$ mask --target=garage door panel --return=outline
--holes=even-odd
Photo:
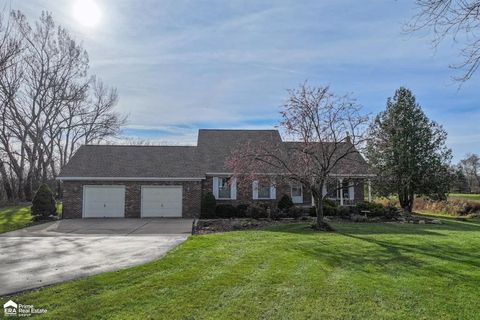
[[[124,217],[125,203],[125,186],[84,186],[84,204],[83,217],[87,218],[96,217]]]
[[[142,189],[142,217],[182,217],[182,186],[144,186]]]

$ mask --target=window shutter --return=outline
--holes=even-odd
[[[216,200],[217,198],[218,200],[218,194],[219,184],[218,177],[213,177],[213,181],[212,192]]]
[[[270,187],[270,199],[276,199],[276,188],[275,184],[272,183]]]
[[[232,200],[236,200],[237,194],[237,190],[236,179],[237,178],[233,177],[231,179],[231,189],[230,187],[231,194],[231,198]]]
[[[349,187],[349,198],[350,200],[354,200],[355,199],[354,192],[354,184],[353,181]]]
[[[257,200],[258,198],[258,181],[253,181],[252,184],[252,196],[254,200]]]

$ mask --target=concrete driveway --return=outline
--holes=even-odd
[[[186,239],[190,233],[192,224],[192,219],[82,219],[62,220],[34,226],[11,232],[0,234],[0,296],[14,293],[77,278],[145,263],[157,259]]]

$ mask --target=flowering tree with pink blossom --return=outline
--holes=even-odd
[[[269,179],[277,184],[295,182],[301,184],[303,188],[311,193],[314,199],[316,214],[316,228],[321,230],[329,227],[323,220],[323,201],[326,196],[324,192],[329,175],[336,171],[340,164],[355,160],[359,150],[366,140],[366,127],[369,120],[368,116],[361,113],[361,106],[349,95],[340,96],[333,93],[328,86],[322,87],[312,87],[305,83],[296,88],[288,91],[288,97],[282,109],[279,127],[283,134],[290,142],[265,141],[264,143],[247,143],[241,146],[234,151],[227,162],[228,167],[232,170],[235,176],[242,177],[236,181],[249,181],[261,179]]]

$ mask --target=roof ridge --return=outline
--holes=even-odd
[[[274,131],[278,132],[278,130],[276,129],[200,129],[197,131]]]
[[[90,147],[173,147],[186,148],[184,147],[191,148],[197,148],[197,145],[139,145],[141,144],[133,145],[111,144],[105,145],[105,144],[85,144],[81,146]]]

